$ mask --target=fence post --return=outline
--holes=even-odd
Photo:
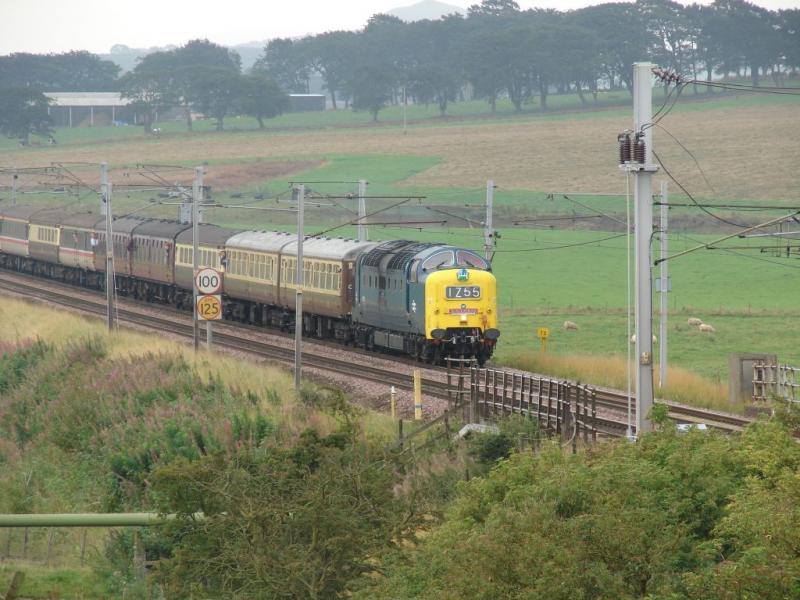
[[[87,538],[87,534],[88,532],[86,528],[84,528],[82,537],[81,544],[80,565],[84,565],[85,561],[85,557]]]
[[[596,404],[596,390],[592,387],[591,398],[592,424],[592,433],[593,443],[596,443],[597,439]]]
[[[421,385],[421,370],[417,368],[413,372],[414,396],[414,419],[418,421],[423,419],[422,408]]]
[[[19,593],[25,578],[25,573],[21,571],[16,571],[13,577],[9,588],[4,597],[7,600],[17,600]]]
[[[403,420],[401,417],[398,421],[398,439],[399,447],[402,451],[404,443],[403,428]]]

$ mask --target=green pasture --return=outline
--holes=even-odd
[[[587,104],[583,105],[576,93],[548,95],[548,110],[542,111],[539,107],[538,96],[533,98],[517,112],[508,99],[499,99],[493,113],[487,102],[478,100],[449,103],[447,117],[441,118],[437,104],[405,106],[405,118],[408,127],[455,126],[484,123],[489,126],[497,120],[509,122],[543,119],[553,120],[593,118],[600,112],[606,115],[630,115],[631,96],[626,90],[599,92],[597,101],[593,100],[591,94],[585,94]],[[269,131],[316,130],[347,127],[403,127],[403,105],[389,105],[380,112],[378,124],[373,122],[370,114],[343,108],[318,112],[287,113],[265,122],[265,129]],[[704,110],[725,107],[740,107],[799,102],[796,96],[770,94],[722,92],[707,93],[699,86],[698,93],[686,90],[672,112]],[[56,128],[54,136],[59,145],[112,142],[145,137],[142,126]],[[201,119],[193,122],[193,132],[187,132],[185,120],[181,117],[166,121],[160,121],[155,125],[162,130],[162,136],[199,134],[215,132],[216,123],[214,119]],[[257,121],[249,117],[230,117],[225,120],[226,131],[233,133],[258,129]],[[0,151],[18,147],[18,140],[2,137],[0,141]],[[661,108],[666,96],[656,88],[653,95],[654,109]]]
[[[540,349],[535,329],[549,326],[551,333],[547,350],[556,354],[626,355],[626,238],[597,241],[615,234],[595,231],[503,230],[492,265],[498,280],[501,339],[496,357],[499,363],[512,363],[522,354]],[[783,362],[800,365],[800,307],[797,300],[800,287],[800,260],[761,255],[758,250],[733,252],[700,250],[669,262],[672,290],[669,295],[669,364],[683,367],[715,381],[726,381],[728,355],[737,352],[767,352],[777,354]],[[409,239],[449,243],[482,251],[482,232],[477,229],[438,229],[434,231],[371,227],[370,239]],[[714,235],[670,235],[671,252],[678,252],[712,240]],[[686,324],[689,317],[698,317],[714,326],[717,333],[703,334]],[[565,319],[578,323],[579,332],[563,330]],[[654,329],[657,334],[658,295],[654,295]],[[345,228],[330,235],[355,235],[353,228]]]

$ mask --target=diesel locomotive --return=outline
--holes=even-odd
[[[471,357],[483,363],[491,356],[500,334],[497,324],[497,289],[490,263],[473,251],[448,245],[397,240],[380,243],[337,238],[306,237],[303,244],[303,330],[306,335],[332,339],[373,350],[403,353],[434,364],[448,357]],[[106,244],[112,244],[117,294],[191,309],[192,303],[193,246],[191,225],[175,221],[127,216],[113,219],[111,239],[107,240],[105,219],[95,214],[22,206],[0,207],[0,267],[100,290],[104,287]],[[282,232],[234,230],[203,223],[199,228],[199,265],[223,271],[224,317],[242,322],[288,329],[294,326],[297,256],[297,236]]]

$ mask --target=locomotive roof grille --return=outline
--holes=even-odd
[[[368,266],[379,267],[381,260],[388,254],[390,254],[410,244],[414,244],[415,243],[404,240],[394,240],[379,245],[365,254],[362,260],[362,266]]]
[[[417,254],[424,250],[438,245],[439,244],[427,243],[414,243],[406,247],[396,254],[392,258],[387,265],[387,269],[391,269],[404,271]]]

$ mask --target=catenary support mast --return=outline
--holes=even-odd
[[[664,260],[668,255],[668,184],[665,179],[661,182],[660,213],[660,259],[660,275],[659,279],[660,285],[659,356],[659,386],[662,390],[667,384],[667,368],[668,304],[668,294],[671,290],[668,267],[668,261]]]
[[[652,63],[634,63],[634,131],[644,143],[644,153],[633,172],[635,180],[634,193],[635,219],[635,283],[636,291],[635,304],[636,364],[636,433],[637,437],[652,430],[651,413],[654,399],[653,384],[652,299],[652,292],[650,251],[653,232],[652,177],[657,168],[652,162]]]

